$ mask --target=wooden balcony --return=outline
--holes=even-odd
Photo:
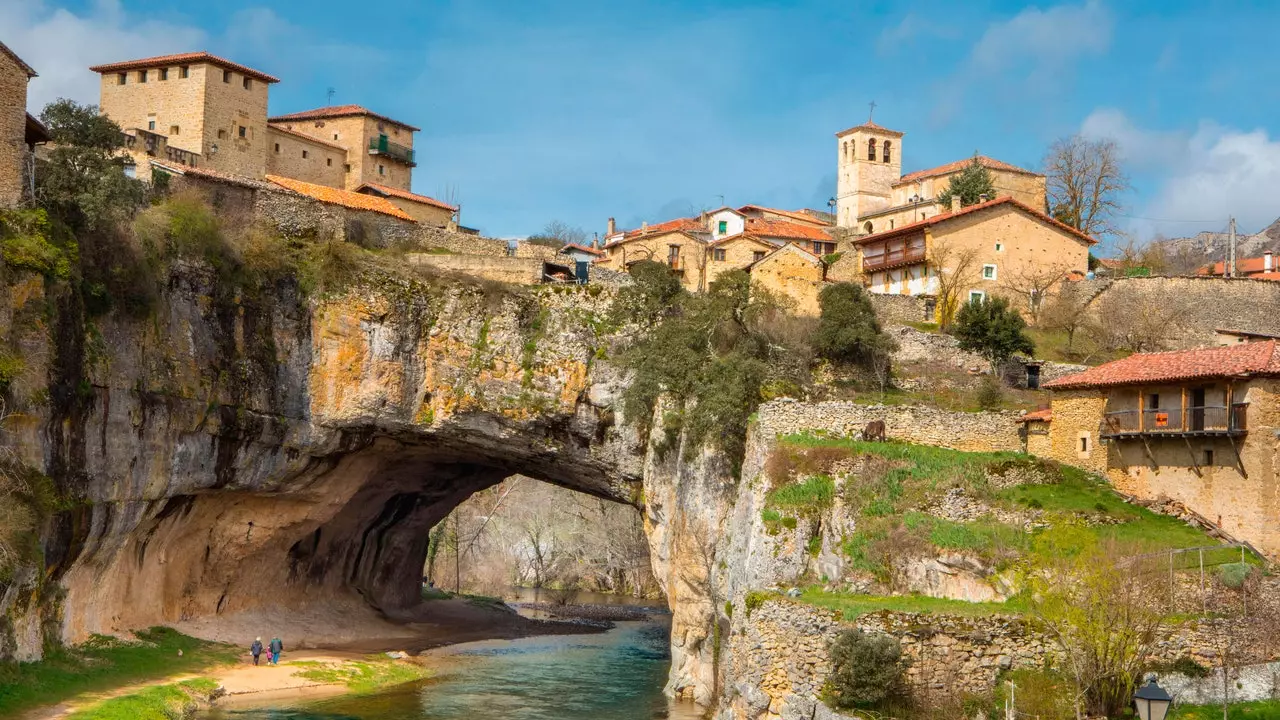
[[[1163,437],[1237,437],[1247,434],[1247,403],[1234,403],[1230,405],[1200,406],[1113,411],[1105,413],[1099,432],[1100,438],[1117,439]]]
[[[924,248],[899,248],[875,255],[863,254],[862,266],[863,272],[872,272],[902,266],[925,262],[926,252]]]
[[[380,155],[412,167],[416,166],[415,153],[413,149],[390,141],[386,136],[381,136],[369,139],[369,155]]]

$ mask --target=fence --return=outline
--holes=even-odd
[[[1237,542],[1219,545],[1182,548],[1126,557],[1121,561],[1120,565],[1144,574],[1168,573],[1168,605],[1171,612],[1177,611],[1177,577],[1179,573],[1198,573],[1198,592],[1201,612],[1208,612],[1208,603],[1210,596],[1210,585],[1206,570],[1228,565],[1249,564],[1265,566],[1267,560],[1246,543]],[[1242,597],[1247,604],[1247,594],[1242,593]]]

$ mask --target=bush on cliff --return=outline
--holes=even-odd
[[[903,680],[904,663],[899,642],[891,636],[869,634],[856,629],[843,631],[831,644],[830,651],[832,669],[824,686],[823,697],[828,704],[838,708],[863,708],[872,707],[903,698],[905,691]]]
[[[806,334],[795,327],[805,321],[791,317],[777,297],[760,288],[752,288],[749,276],[741,270],[723,273],[712,282],[705,293],[692,294],[684,290],[671,270],[661,263],[642,261],[630,267],[635,283],[621,291],[610,315],[616,324],[628,322],[641,329],[621,358],[634,375],[624,395],[624,417],[647,432],[660,396],[668,400],[662,427],[671,447],[682,432],[694,448],[709,438],[730,458],[735,475],[744,451],[748,420],[762,400],[764,386],[806,386],[811,353]]]
[[[836,362],[853,363],[871,370],[876,363],[887,362],[887,357],[895,348],[896,343],[882,331],[869,298],[860,285],[842,282],[827,285],[819,294],[820,316],[814,339],[815,348],[820,357]]]
[[[1026,323],[1018,312],[1010,307],[1006,298],[993,297],[985,300],[974,300],[962,306],[957,316],[954,331],[961,350],[977,353],[989,361],[994,372],[998,365],[1012,357],[1015,353],[1034,354],[1035,345],[1026,333]]]

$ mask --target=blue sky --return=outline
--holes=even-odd
[[[904,131],[904,172],[967,157],[975,150],[1034,170],[1053,138],[1078,132],[1114,138],[1122,145],[1134,183],[1125,225],[1140,238],[1221,230],[1234,214],[1245,231],[1255,231],[1280,216],[1280,63],[1274,62],[1273,29],[1280,26],[1280,3],[1164,2],[911,2],[622,2],[383,1],[368,8],[322,0],[222,0],[216,3],[127,0],[0,0],[0,37],[42,73],[31,85],[33,110],[58,95],[95,102],[97,81],[88,64],[204,48],[283,78],[271,91],[272,113],[324,106],[327,87],[335,88],[335,103],[358,103],[421,127],[414,190],[463,203],[463,222],[500,237],[530,234],[555,218],[601,233],[609,215],[628,228],[727,203],[822,207],[835,188],[835,132],[864,121],[873,99],[878,123]]]

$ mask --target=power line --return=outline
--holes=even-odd
[[[1218,223],[1222,222],[1221,218],[1208,220],[1174,219],[1156,218],[1118,214],[1116,216],[1131,219],[1137,219],[1157,222],[1180,223],[1201,223],[1205,224],[1212,223]]]

